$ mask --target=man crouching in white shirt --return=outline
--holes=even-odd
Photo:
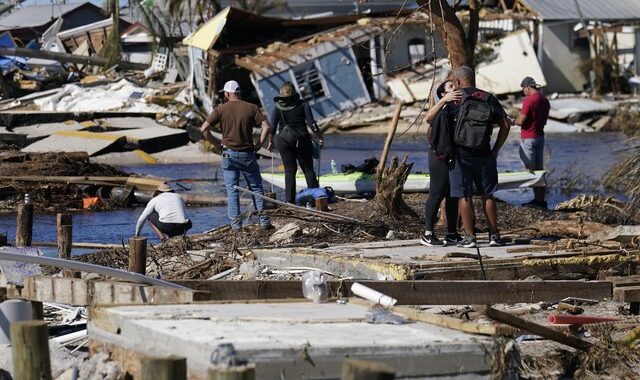
[[[154,193],[154,197],[150,200],[137,222],[135,236],[139,236],[142,227],[146,220],[149,220],[151,227],[162,242],[168,238],[185,234],[192,226],[191,222],[186,216],[185,204],[183,198],[166,184],[161,184]]]

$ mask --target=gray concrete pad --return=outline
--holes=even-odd
[[[190,374],[195,377],[202,376],[210,366],[210,355],[219,344],[233,343],[239,357],[256,364],[256,378],[263,379],[283,378],[288,379],[339,379],[342,361],[347,357],[383,362],[396,368],[398,378],[411,377],[451,376],[455,378],[470,378],[487,377],[490,370],[490,352],[493,346],[491,339],[422,323],[411,323],[402,325],[372,324],[366,322],[368,308],[356,304],[263,303],[257,304],[200,304],[165,306],[128,306],[104,307],[97,309],[89,323],[89,336],[96,341],[150,355],[178,355],[186,357]]]
[[[222,157],[218,154],[207,152],[203,152],[200,148],[200,143],[189,143],[189,144],[176,148],[166,150],[153,154],[153,157],[157,159],[159,163],[216,163],[221,162]]]
[[[467,249],[454,246],[442,247],[427,247],[420,244],[418,239],[351,244],[332,246],[322,249],[296,248],[258,249],[253,250],[259,262],[263,265],[274,267],[295,267],[299,266],[314,267],[348,278],[379,280],[404,280],[413,279],[416,270],[427,268],[466,264],[478,269],[478,261],[472,258],[456,257],[447,257],[455,254],[477,255],[476,249]],[[514,249],[529,249],[532,245],[510,244],[503,247],[489,247],[487,243],[479,242],[481,253],[487,266],[493,263],[503,264],[505,260],[518,261],[526,258],[541,257],[549,257],[549,252],[543,248],[538,252],[510,253],[506,251]],[[507,277],[494,279],[516,279]]]
[[[22,149],[23,152],[53,152],[57,151],[66,152],[77,152],[82,151],[87,152],[89,156],[93,156],[115,150],[123,145],[125,141],[124,137],[116,136],[107,136],[103,134],[97,133],[77,131],[59,131],[52,135],[36,142]],[[64,132],[64,134],[59,133]]]
[[[161,125],[151,118],[145,117],[115,117],[113,118],[108,118],[97,120],[101,126],[109,128],[118,129],[132,129],[153,128]]]
[[[58,131],[64,130],[71,131],[78,131],[86,128],[78,122],[61,122],[59,123],[44,123],[21,127],[15,127],[10,130],[5,127],[0,127],[0,142],[16,143],[20,147],[24,147],[37,141],[47,137]]]
[[[134,151],[128,151],[126,152],[117,152],[104,154],[92,157],[90,159],[91,162],[105,164],[120,166],[148,165],[149,163],[144,160],[139,154]]]

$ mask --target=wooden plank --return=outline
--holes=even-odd
[[[61,303],[81,306],[103,304],[165,304],[190,303],[197,299],[198,292],[122,282],[112,281],[90,281],[74,278],[37,276],[39,277],[25,277],[24,286],[18,298],[34,301],[53,303]]]
[[[48,59],[62,62],[86,64],[94,65],[103,67],[108,65],[111,63],[105,58],[94,56],[81,56],[63,53],[16,47],[12,48],[6,47],[0,47],[0,55],[18,56],[35,58]],[[125,61],[121,61],[116,63],[121,69],[128,70],[144,70],[148,68],[148,65]]]
[[[268,77],[269,75],[260,67],[256,65],[249,62],[246,62],[244,59],[236,58],[234,62],[238,66],[248,70],[249,71],[255,72],[262,76],[263,77]]]
[[[615,287],[613,290],[613,300],[619,302],[640,302],[640,286],[626,286],[624,287]]]
[[[614,287],[623,287],[640,285],[640,275],[633,275],[631,276],[611,276],[606,278],[607,281],[611,281]]]
[[[592,346],[590,342],[564,334],[554,330],[538,324],[530,322],[516,316],[494,309],[489,306],[476,306],[475,310],[493,319],[519,329],[557,342],[580,350],[586,350]]]
[[[401,306],[395,306],[386,309],[392,312],[400,315],[409,320],[421,322],[468,333],[493,336],[496,335],[513,335],[514,329],[508,327],[500,326],[483,325],[473,322],[467,322],[456,318],[435,314],[425,313],[420,310]],[[369,306],[373,306],[372,302],[358,298],[351,298],[350,302],[358,305]]]
[[[612,286],[610,282],[604,281],[585,282],[581,281],[368,281],[357,281],[366,286],[397,299],[399,305],[456,305],[510,303],[556,302],[567,297],[574,297],[600,299],[611,298]],[[172,282],[197,290],[209,292],[208,299],[213,300],[284,299],[303,298],[300,281],[232,280],[213,281],[184,280]],[[346,280],[344,281],[328,281],[329,293],[331,297],[351,297],[350,288],[354,281]]]

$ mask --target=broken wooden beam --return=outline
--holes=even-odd
[[[580,350],[586,350],[592,346],[590,342],[571,336],[562,333],[549,328],[523,319],[505,312],[497,310],[489,306],[474,306],[475,310],[483,314],[489,318],[519,329],[542,337],[568,346]]]
[[[556,302],[567,297],[577,297],[599,299],[610,298],[612,293],[611,283],[606,281],[585,282],[581,281],[368,281],[359,281],[359,283],[398,300],[398,305],[456,305],[510,303]],[[301,281],[235,280],[216,281],[180,280],[171,282],[193,289],[208,292],[209,300],[294,299],[303,299]],[[328,281],[329,295],[335,297],[351,297],[350,288],[354,281],[346,280],[344,281]]]
[[[20,298],[25,300],[52,303],[60,303],[81,306],[103,304],[162,304],[189,303],[199,300],[199,291],[175,289],[158,286],[153,286],[113,281],[89,281],[82,279],[63,277],[53,277],[39,276],[37,277],[25,277],[23,289],[16,288],[13,292],[8,294],[8,298]]]
[[[74,63],[91,65],[103,67],[109,66],[111,64],[109,60],[101,57],[76,55],[64,53],[33,49],[16,47],[12,48],[4,47],[0,47],[0,55],[5,56],[14,56],[36,58],[52,60],[64,63]],[[150,65],[133,62],[121,61],[117,63],[118,67],[125,70],[146,70]]]

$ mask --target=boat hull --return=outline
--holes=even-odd
[[[336,194],[348,194],[371,193],[375,193],[375,178],[374,174],[354,173],[349,174],[333,174],[323,175],[319,177],[320,187],[331,186]],[[498,190],[503,190],[532,187],[546,186],[545,174],[545,170],[532,172],[527,171],[519,172],[502,172],[498,174]],[[403,191],[407,193],[429,193],[429,174],[410,174],[407,179],[404,186]],[[263,172],[262,175],[263,180],[277,187],[284,189],[285,184],[284,173],[267,173]],[[296,187],[298,191],[306,188],[305,183],[304,175],[300,174],[296,176]]]

